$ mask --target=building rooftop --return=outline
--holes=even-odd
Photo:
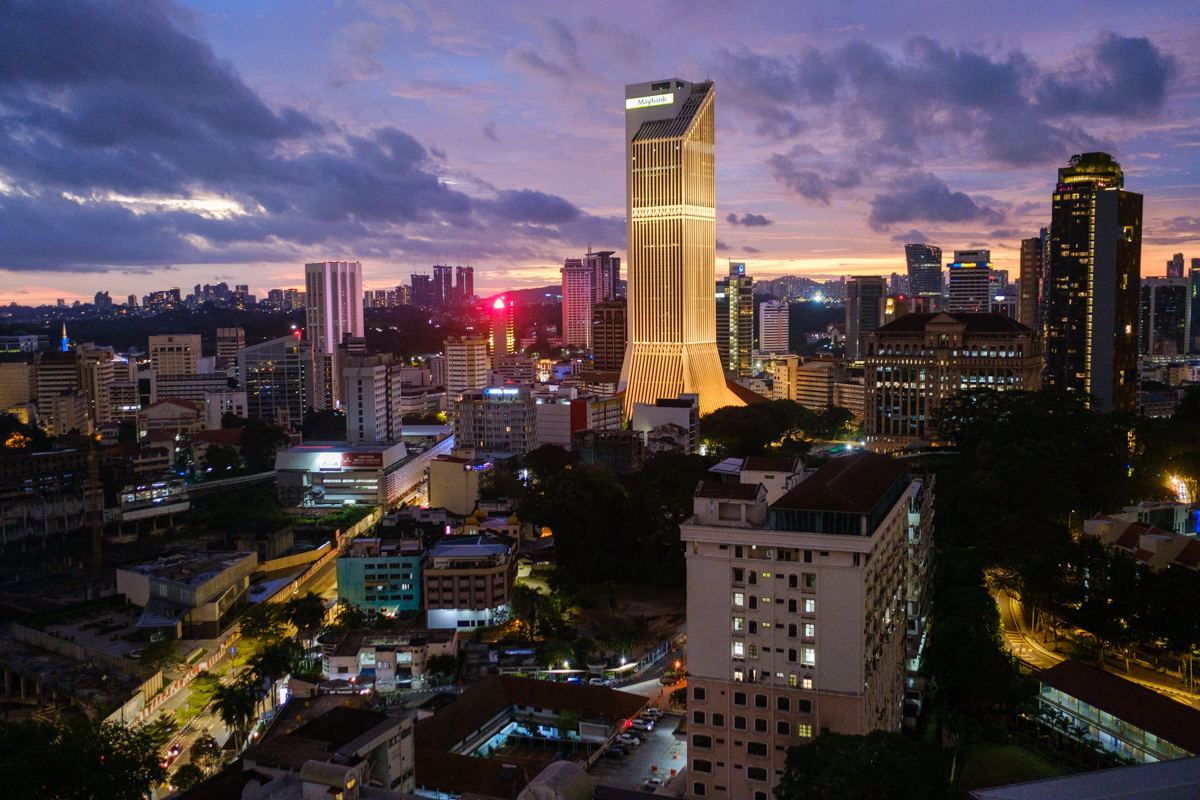
[[[741,467],[742,471],[797,473],[803,468],[799,457],[749,457],[744,460]]]
[[[850,455],[834,458],[774,503],[771,509],[792,510],[804,510],[869,514],[909,469],[909,465],[900,460],[869,452],[859,452]]]
[[[257,554],[253,552],[227,552],[207,552],[173,555],[160,558],[155,562],[120,568],[125,571],[195,587],[200,587],[221,573],[240,564],[247,559],[254,559],[257,563]]]
[[[431,553],[431,558],[452,557],[458,558],[471,557],[477,557],[508,554],[512,548],[507,545],[499,543],[485,536],[466,536],[464,537],[451,537],[444,539],[436,544]]]
[[[1200,753],[1200,711],[1137,684],[1093,666],[1072,660],[1066,660],[1040,673],[1037,677],[1041,683],[1054,688],[1192,753]]]
[[[1200,795],[1200,757],[1114,768],[1080,774],[972,791],[971,796],[977,800],[1192,800]]]
[[[452,641],[457,634],[457,628],[447,629],[414,629],[406,631],[376,630],[329,632],[320,635],[318,642],[323,648],[334,647],[332,655],[336,657],[357,655],[362,648],[386,649],[422,646],[431,643],[443,644]]]
[[[727,379],[726,382],[726,388],[740,400],[747,405],[761,403],[772,402],[769,398],[765,397],[738,383]]]
[[[711,498],[745,500],[755,500],[761,491],[761,484],[755,484],[735,483],[719,481],[700,481],[694,493],[694,497],[701,498]]]
[[[964,326],[967,333],[1030,333],[1031,329],[1012,318],[993,312],[920,312],[906,314],[878,328],[874,333],[915,333],[924,332],[930,323],[956,323]]]

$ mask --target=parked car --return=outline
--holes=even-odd
[[[635,747],[640,745],[641,741],[636,737],[626,733],[624,733],[619,735],[616,739],[617,742],[623,744]]]
[[[638,718],[630,720],[631,727],[642,730],[648,731],[653,730],[654,723],[651,719]]]
[[[628,755],[633,751],[633,747],[619,742],[617,742],[610,746],[612,748],[621,750],[623,754]]]
[[[656,790],[664,785],[663,779],[655,777],[653,777],[646,780],[643,785],[643,788],[650,791]]]
[[[643,710],[642,717],[646,718],[655,719],[660,718],[663,714],[662,709],[655,707],[651,707]]]
[[[595,677],[588,680],[589,685],[598,686],[603,686],[607,683],[604,679]]]
[[[607,758],[621,759],[626,755],[626,751],[619,747],[614,746],[608,748],[602,753],[602,757]]]

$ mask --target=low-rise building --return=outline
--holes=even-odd
[[[142,408],[137,414],[138,435],[141,440],[152,432],[170,432],[178,442],[187,438],[203,427],[203,418],[202,407],[190,401],[173,397],[169,397]]]
[[[163,557],[153,562],[116,570],[117,590],[130,601],[144,609],[136,626],[140,629],[165,632],[174,638],[215,639],[231,624],[247,601],[249,578],[258,564],[257,552],[201,552]]]
[[[455,450],[449,455],[441,455],[429,461],[429,506],[435,508],[444,508],[454,514],[464,516],[472,513],[478,503],[480,495],[480,483],[484,476],[492,471],[493,465],[489,459],[474,457],[473,450],[469,449]]]
[[[206,429],[218,429],[222,427],[222,420],[225,414],[231,414],[245,419],[248,415],[248,400],[246,391],[220,391],[216,392],[205,392],[204,397],[204,418]]]
[[[678,426],[686,432],[685,452],[690,454],[698,452],[699,444],[699,396],[695,394],[681,394],[675,399],[664,398],[656,400],[654,404],[644,403],[634,403],[631,412],[631,429],[643,433],[647,438],[648,444],[655,429],[668,424]]]
[[[447,537],[436,544],[429,556],[424,570],[425,600],[429,628],[471,628],[490,625],[507,612],[517,567],[516,558],[520,548],[520,539],[511,544],[483,535]]]
[[[528,386],[509,386],[462,392],[455,402],[455,440],[458,447],[473,447],[479,450],[523,454],[537,447],[537,406]]]
[[[1109,547],[1122,552],[1156,572],[1160,571],[1174,564],[1196,571],[1200,565],[1200,541],[1193,535],[1185,535],[1104,515],[1098,515],[1092,519],[1084,522],[1084,529],[1080,536],[1081,540],[1094,539]]]
[[[398,500],[409,487],[401,485],[407,454],[404,443],[356,445],[344,442],[307,442],[276,454],[277,482],[281,504],[285,507],[337,508],[347,505],[365,505],[380,506]]]
[[[322,651],[322,674],[330,681],[350,681],[361,690],[372,686],[377,692],[385,693],[411,688],[419,690],[425,686],[428,658],[442,655],[458,655],[458,629],[415,629],[406,631],[378,630],[324,632],[316,640]]]
[[[645,459],[645,448],[644,433],[637,431],[617,429],[575,431],[572,436],[572,449],[579,454],[582,463],[591,466],[601,466],[616,472],[624,472],[641,469]]]
[[[420,539],[393,539],[370,537],[359,537],[352,542],[348,551],[336,560],[337,582],[339,599],[367,610],[368,614],[381,614],[391,616],[402,613],[414,613],[419,610],[421,597],[421,570],[425,556]]]
[[[570,449],[574,432],[585,430],[620,429],[623,425],[623,397],[602,397],[594,395],[575,395],[571,390],[564,392],[560,390],[555,396],[537,397],[537,445],[554,444]]]
[[[822,410],[834,403],[834,387],[840,382],[843,372],[841,362],[835,359],[815,359],[806,361],[798,367],[795,374],[796,384],[794,399],[804,407],[815,410]]]

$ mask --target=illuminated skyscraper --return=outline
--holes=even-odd
[[[1167,271],[1166,276],[1169,278],[1180,278],[1184,277],[1184,257],[1182,253],[1177,253],[1167,263]]]
[[[741,262],[729,262],[729,275],[716,284],[716,339],[723,369],[739,378],[748,377],[752,372],[752,355],[754,348],[754,323],[753,278],[745,274],[745,264]]]
[[[626,393],[625,409],[690,392],[699,395],[701,413],[709,413],[725,405],[743,405],[727,388],[715,338],[715,263],[714,92],[713,82],[692,83],[674,80],[626,85],[626,123],[629,349],[621,374]]]
[[[991,295],[991,274],[990,250],[955,251],[954,261],[949,267],[949,288],[948,311],[980,313],[989,311]]]
[[[474,295],[473,282],[473,267],[467,266],[458,266],[456,269],[456,284],[455,291],[458,297],[467,302],[470,302]]]
[[[447,305],[452,301],[454,289],[453,284],[453,267],[446,265],[433,265],[433,281],[434,305],[441,306]]]
[[[494,302],[491,311],[491,337],[489,345],[491,352],[493,366],[495,366],[499,357],[514,353],[516,344],[514,320],[515,310],[515,301],[500,295]]]
[[[942,250],[938,247],[918,243],[905,245],[905,250],[909,283],[909,292],[921,296],[940,298],[941,290]]]
[[[562,300],[562,336],[564,345],[588,349],[592,347],[593,271],[579,258],[567,258],[560,270],[562,282],[561,286]]]
[[[1122,167],[1106,153],[1088,153],[1072,157],[1069,166],[1060,169],[1053,199],[1048,268],[1044,291],[1047,381],[1049,387],[1089,393],[1099,398],[1099,411],[1134,412],[1137,399],[1142,195],[1124,190]]]

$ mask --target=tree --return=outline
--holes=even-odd
[[[262,648],[248,663],[252,674],[263,690],[270,694],[272,709],[275,704],[275,692],[271,690],[276,682],[295,670],[302,654],[302,649],[297,642],[290,640],[284,640],[271,643]]]
[[[368,624],[365,612],[360,606],[351,605],[344,599],[340,599],[337,606],[338,610],[336,620],[332,628],[340,630],[361,630],[366,628]]]
[[[231,684],[223,684],[216,689],[212,702],[214,710],[222,720],[233,732],[238,753],[248,738],[251,725],[255,719],[258,701],[257,688],[249,681],[240,679]]]
[[[898,733],[875,731],[864,736],[823,733],[810,743],[788,748],[784,773],[775,791],[775,800],[860,800],[865,797],[883,800],[940,800],[951,797],[949,784],[950,766],[943,752],[929,750]]]
[[[288,621],[296,627],[299,635],[309,632],[315,632],[323,623],[325,619],[325,609],[324,602],[320,596],[310,591],[305,595],[292,598],[285,605],[285,611]]]
[[[231,411],[226,411],[221,418],[221,429],[231,429],[242,428],[246,423],[246,419],[237,415]]]
[[[213,772],[220,764],[222,760],[221,750],[220,746],[212,735],[207,733],[200,733],[193,742],[189,749],[189,762],[196,765],[207,774]]]
[[[187,791],[197,786],[205,780],[206,776],[203,770],[193,763],[187,763],[178,768],[172,777],[171,782],[174,787],[182,791]]]
[[[275,454],[290,443],[290,439],[284,430],[258,417],[251,417],[243,426],[240,440],[242,455],[249,473],[265,472],[274,469]]]
[[[214,478],[232,476],[240,466],[241,461],[239,453],[235,447],[216,444],[212,444],[207,447],[201,460],[201,466],[207,472],[211,472]]]
[[[174,641],[164,639],[157,642],[152,642],[143,648],[138,661],[146,666],[156,670],[168,670],[180,662],[178,650]]]
[[[426,662],[426,672],[431,675],[452,680],[456,677],[459,666],[459,661],[456,655],[450,654],[439,654],[441,655],[430,656]]]
[[[332,409],[319,411],[309,408],[304,415],[301,426],[304,441],[345,441],[347,437],[345,413]]]
[[[555,713],[553,719],[553,725],[557,730],[561,738],[567,738],[568,734],[573,732],[578,733],[580,713],[569,710],[563,710]]]
[[[571,468],[579,462],[579,453],[555,444],[545,444],[529,452],[524,459],[524,465],[530,470],[535,480],[543,480],[565,469]]]
[[[117,800],[142,800],[149,795],[153,787],[165,781],[168,775],[154,742],[145,727],[75,718],[53,722],[24,721],[0,723],[0,785],[7,787],[6,795],[34,800],[91,800],[96,797]]]
[[[479,491],[479,501],[484,502],[496,502],[504,498],[520,498],[524,493],[525,485],[516,474],[503,470],[494,469],[482,475]]]
[[[138,440],[137,426],[135,421],[124,420],[119,423],[117,444],[136,444]]]
[[[555,634],[562,618],[556,612],[550,598],[538,590],[523,583],[514,584],[510,597],[510,620],[515,624],[517,636],[526,641],[531,641],[536,638],[543,639]]]
[[[671,707],[687,709],[687,691],[686,687],[682,687],[671,692],[668,698],[669,703]]]
[[[240,621],[240,632],[243,637],[256,642],[270,643],[285,638],[287,634],[286,621],[286,609],[284,605],[275,603],[258,603],[249,606],[243,611]]]

